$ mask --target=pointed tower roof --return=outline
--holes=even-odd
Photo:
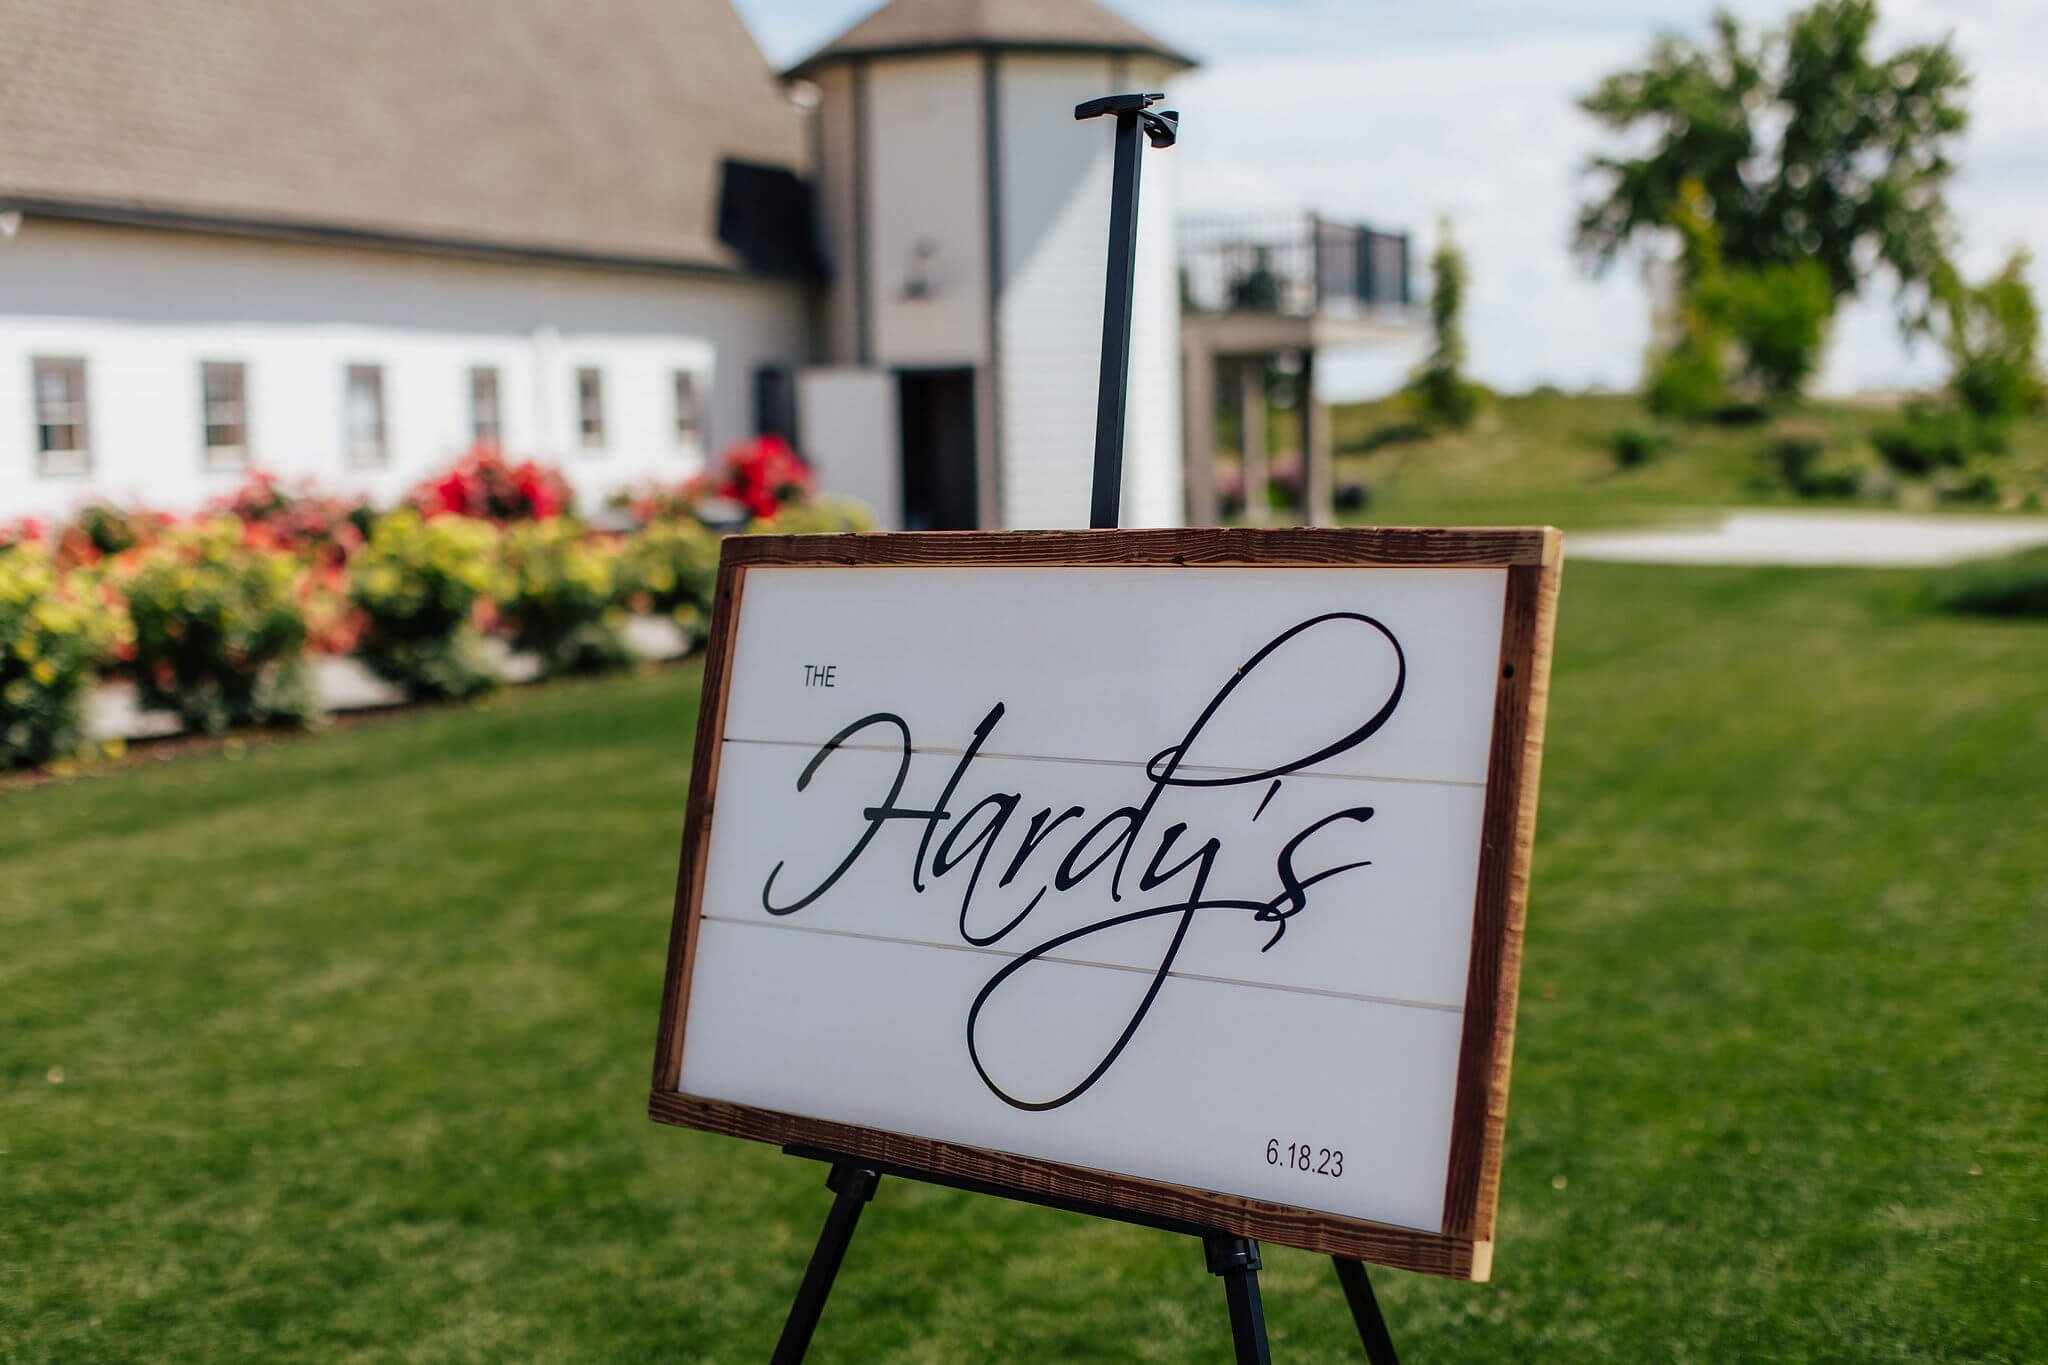
[[[977,50],[997,50],[1120,54],[1158,58],[1181,67],[1194,67],[1195,61],[1094,0],[891,0],[783,74],[791,79],[812,77],[822,67],[853,58]]]

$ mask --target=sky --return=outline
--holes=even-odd
[[[1590,276],[1569,250],[1584,161],[1604,140],[1573,102],[1605,73],[1642,58],[1658,31],[1700,32],[1710,0],[1108,0],[1117,9],[1204,64],[1169,90],[1183,117],[1176,178],[1180,214],[1309,211],[1415,233],[1424,252],[1447,216],[1470,262],[1467,338],[1475,377],[1508,391],[1539,385],[1629,387],[1638,381],[1648,337],[1648,298],[1638,266],[1623,259],[1603,279]],[[1973,276],[1995,268],[2015,244],[2033,248],[2035,290],[2048,290],[2048,0],[1882,0],[1881,49],[1951,33],[1973,76],[1971,130],[1959,144],[1949,197],[1961,231],[1960,263]],[[1937,383],[1944,367],[1931,346],[1901,343],[1887,285],[1839,314],[1819,387],[1830,393]],[[738,0],[738,8],[777,67],[794,62],[876,6],[874,0]],[[1319,370],[1328,397],[1347,398],[1388,390],[1419,357],[1419,344],[1334,357]],[[1796,6],[1785,0],[1729,0],[1728,6],[1753,24],[1773,26]]]

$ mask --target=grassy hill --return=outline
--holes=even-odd
[[[1700,510],[1738,505],[1872,506],[1867,500],[1800,500],[1774,475],[1769,447],[1786,427],[1823,439],[1830,461],[1875,464],[1871,434],[1900,420],[1897,408],[1869,403],[1815,403],[1780,423],[1734,426],[1668,424],[1649,415],[1635,397],[1539,393],[1501,398],[1470,431],[1412,439],[1411,425],[1398,399],[1339,405],[1331,413],[1339,482],[1363,482],[1372,498],[1361,519],[1390,524],[1496,524],[1547,521],[1572,529],[1699,519]],[[2048,420],[2020,425],[2002,462],[2020,487],[2048,488]],[[1625,428],[1654,434],[1666,444],[1660,456],[1640,468],[1620,469],[1611,450],[1611,437]],[[1296,447],[1291,414],[1273,414],[1268,442],[1281,464]],[[1908,488],[1900,498],[1880,504],[1937,510],[1923,489]],[[1234,449],[1235,430],[1227,423],[1219,439]],[[1996,509],[1971,504],[1953,510],[1982,513]]]

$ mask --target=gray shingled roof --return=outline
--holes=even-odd
[[[991,48],[1105,52],[1155,56],[1183,66],[1194,66],[1193,60],[1166,45],[1156,37],[1093,0],[891,0],[784,74],[792,78],[805,77],[835,60],[874,55]]]
[[[735,267],[739,261],[717,238],[719,176],[726,157],[801,169],[807,158],[801,120],[727,0],[0,0],[0,205],[262,224],[677,266]]]

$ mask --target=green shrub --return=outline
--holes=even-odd
[[[1438,243],[1430,262],[1432,280],[1429,307],[1433,346],[1421,365],[1414,371],[1403,393],[1415,418],[1425,426],[1461,429],[1470,426],[1489,393],[1465,376],[1466,348],[1463,332],[1463,305],[1469,274],[1465,256],[1454,239],[1448,218],[1439,223]],[[1314,402],[1314,394],[1303,394],[1303,402]]]
[[[74,555],[79,548],[87,549],[95,556],[115,556],[151,543],[169,522],[167,517],[151,511],[119,507],[111,503],[95,501],[78,510],[71,524],[59,537],[71,541]]]
[[[1959,404],[1981,422],[2000,429],[2041,408],[2048,390],[2040,362],[2041,318],[2028,278],[2031,259],[2023,249],[2015,252],[1997,274],[1974,286],[1949,269],[1937,280],[1931,324],[1948,354],[1951,365],[1950,390]]]
[[[620,571],[627,590],[640,609],[659,612],[670,617],[684,634],[694,640],[707,629],[720,551],[720,537],[692,519],[653,521],[627,539]]]
[[[173,531],[137,557],[123,582],[134,632],[134,668],[141,704],[147,709],[173,712],[187,728],[211,734],[239,725],[295,725],[310,722],[318,712],[302,656],[308,629],[298,596],[304,569],[292,555],[245,544],[243,526],[232,518],[220,516]]]
[[[850,498],[825,496],[783,506],[772,517],[757,519],[748,528],[751,533],[806,534],[863,532],[875,530],[873,515],[862,503]]]
[[[504,576],[497,605],[504,623],[511,628],[514,647],[537,654],[547,675],[604,671],[633,661],[622,634],[626,616],[624,604],[630,585],[622,573],[619,543],[591,536],[576,522],[561,517],[550,521],[519,523],[508,529],[503,542]]]
[[[1931,575],[1927,583],[1927,598],[1937,608],[1955,613],[1992,616],[2048,618],[2048,545],[2002,557],[1959,564]]]
[[[1980,457],[1971,460],[1959,468],[1940,471],[1929,480],[1938,502],[1952,504],[1996,506],[2005,500],[2005,481],[1999,469],[1986,459]]]
[[[1724,409],[1730,399],[1719,351],[1719,338],[1696,339],[1688,337],[1654,361],[1644,392],[1644,404],[1654,415],[1689,421],[1706,420]]]
[[[1743,355],[1743,379],[1770,404],[1779,405],[1797,400],[1820,362],[1834,308],[1834,296],[1827,272],[1815,261],[1808,259],[1785,264],[1727,270],[1725,304],[1728,324]]]
[[[349,600],[363,620],[355,651],[369,669],[416,700],[462,698],[490,688],[497,680],[482,651],[482,639],[474,620],[480,605],[491,601],[500,580],[496,559],[498,536],[490,523],[457,516],[442,516],[427,520],[410,508],[387,513],[374,524],[368,542],[349,567]]]
[[[1956,405],[1918,402],[1907,405],[1900,420],[1874,431],[1871,440],[1884,462],[1898,473],[1913,477],[1923,477],[1943,469],[1959,469],[1969,462],[1972,455],[1993,449],[2000,443],[1995,433],[1987,430],[1971,413]]]
[[[1776,424],[1762,454],[1771,480],[1804,498],[1847,499],[1864,494],[1872,472],[1861,462],[1831,447],[1827,430],[1815,422],[1787,420]]]
[[[100,662],[125,636],[126,620],[103,600],[96,578],[80,571],[59,572],[50,554],[38,544],[24,543],[0,550],[0,768],[44,764],[75,752],[81,744],[83,701]]]
[[[1811,423],[1788,422],[1779,424],[1773,432],[1766,449],[1767,460],[1782,484],[1795,490],[1801,490],[1820,465],[1827,453],[1827,436],[1825,430]]]
[[[1661,431],[1633,426],[1624,426],[1610,433],[1606,442],[1608,450],[1617,466],[1624,469],[1639,468],[1661,458],[1671,447],[1671,436]]]

